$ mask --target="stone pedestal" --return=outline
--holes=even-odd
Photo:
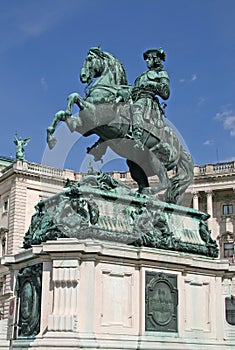
[[[234,281],[233,267],[217,259],[218,251],[216,242],[211,238],[206,221],[209,216],[196,210],[162,202],[151,196],[136,194],[106,174],[95,174],[91,173],[78,184],[67,183],[67,190],[44,201],[39,202],[24,240],[24,249],[20,254],[8,257],[3,261],[12,271],[14,278],[12,283],[17,300],[15,311],[17,320],[15,335],[11,345],[14,350],[31,349],[40,350],[59,349],[63,350],[80,349],[103,349],[110,350],[119,349],[174,350],[191,349],[232,350],[234,337],[232,313],[228,309],[233,307]]]
[[[5,263],[15,270],[16,277],[19,270],[23,274],[25,269],[42,264],[42,279],[40,317],[40,332],[35,336],[19,335],[12,343],[12,349],[35,349],[39,350],[58,349],[68,350],[75,349],[154,349],[181,350],[185,348],[192,350],[197,349],[230,350],[234,349],[234,335],[233,326],[229,326],[225,318],[225,297],[230,295],[234,282],[230,277],[233,267],[216,259],[178,252],[145,247],[134,247],[123,244],[89,239],[83,240],[62,238],[55,241],[50,241],[34,247],[12,258],[6,258]],[[21,305],[27,315],[27,305]],[[34,301],[32,298],[32,309]]]

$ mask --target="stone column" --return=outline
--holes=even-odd
[[[207,200],[207,213],[211,216],[209,217],[213,218],[213,205],[212,198],[213,194],[212,190],[208,190],[207,192],[206,190]]]
[[[193,192],[193,208],[196,210],[200,209],[199,208],[199,201],[198,192]]]
[[[79,273],[79,262],[77,259],[72,260],[53,260],[53,311],[48,320],[48,331],[77,332],[78,293],[79,281],[80,278]]]

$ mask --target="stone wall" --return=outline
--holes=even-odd
[[[16,272],[32,265],[43,263],[40,331],[36,337],[20,337],[13,341],[13,349],[29,349],[47,350],[52,348],[68,350],[72,348],[107,349],[160,349],[175,350],[190,349],[233,350],[234,332],[225,319],[224,297],[231,294],[231,269],[227,263],[222,263],[217,259],[195,256],[184,253],[165,251],[157,249],[132,247],[116,243],[101,242],[92,240],[60,239],[55,242],[51,241],[35,247],[23,254],[15,256],[14,262],[5,259],[5,263]],[[150,328],[147,324],[147,318],[152,322]]]

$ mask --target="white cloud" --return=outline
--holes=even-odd
[[[198,101],[197,105],[200,106],[204,105],[204,103],[209,99],[205,97],[200,97],[198,100]]]
[[[207,146],[214,145],[214,140],[207,140],[203,142],[203,145]]]
[[[224,129],[229,131],[230,135],[230,136],[235,137],[235,112],[230,108],[229,110],[228,108],[223,111],[216,114],[215,119],[222,122],[223,124]]]
[[[71,2],[69,6],[66,1],[62,2],[58,2],[56,8],[52,2],[28,2],[26,4],[19,1],[14,7],[8,7],[8,9],[0,12],[0,27],[2,28],[6,27],[8,31],[6,41],[6,34],[4,30],[0,30],[0,53],[3,53],[10,49],[25,43],[30,39],[38,37],[58,25],[58,24],[74,14],[70,7],[77,7],[79,3],[75,0],[70,0]]]
[[[235,136],[235,115],[227,117],[224,121],[224,127],[225,129],[230,131],[230,135],[233,136]]]
[[[179,81],[181,83],[189,83],[194,81],[198,79],[196,74],[194,74],[196,73],[192,74],[191,78],[180,78]]]

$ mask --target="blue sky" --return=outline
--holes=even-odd
[[[116,1],[104,0],[40,0],[1,0],[0,5],[0,106],[1,123],[0,154],[4,156],[16,155],[13,141],[15,132],[22,137],[32,137],[26,149],[26,160],[40,163],[45,161],[49,164],[55,165],[54,156],[50,157],[46,146],[46,129],[51,122],[54,114],[65,107],[68,94],[75,91],[83,95],[83,86],[79,80],[79,72],[89,48],[100,44],[103,50],[113,53],[125,66],[129,84],[133,84],[134,80],[146,67],[142,57],[143,50],[154,47],[163,47],[167,55],[165,66],[170,76],[171,86],[171,96],[168,101],[167,116],[179,131],[191,153],[196,164],[213,163],[219,161],[235,160],[235,20],[235,0],[149,0],[145,1],[133,0],[120,0]],[[79,138],[79,135],[70,134],[64,131],[70,145],[62,164],[58,161],[57,165],[78,170],[85,156],[85,145],[91,145],[93,140]],[[61,155],[58,146],[57,155]]]

